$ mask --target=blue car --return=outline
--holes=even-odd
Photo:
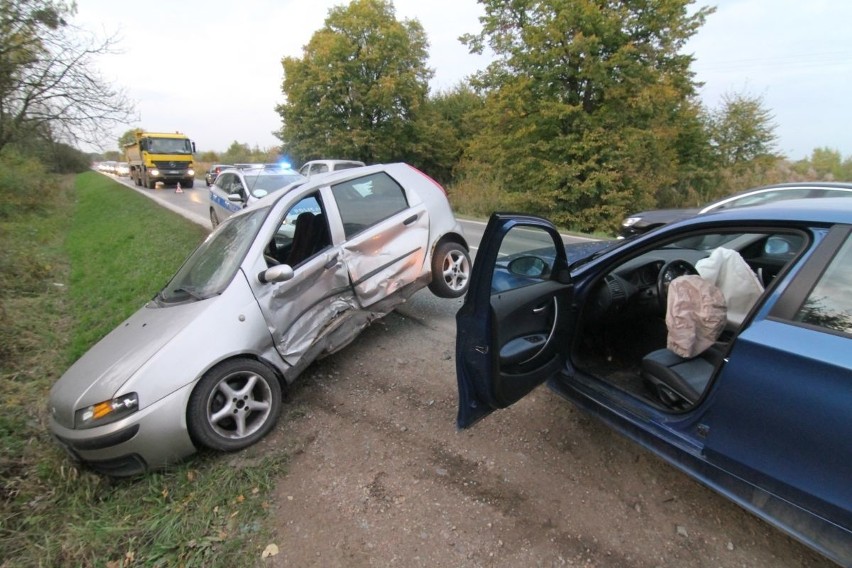
[[[586,244],[579,249],[564,245],[556,228],[547,219],[498,213],[491,217],[479,248],[465,302],[457,315],[458,426],[465,429],[497,409],[509,407],[545,381],[557,393],[709,487],[836,562],[852,566],[852,212],[852,201],[841,199],[793,201],[708,214],[682,221],[633,239]]]

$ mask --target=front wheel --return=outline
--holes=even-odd
[[[437,296],[443,298],[456,298],[464,295],[468,288],[471,270],[471,262],[467,250],[460,244],[449,241],[441,242],[436,248],[432,260],[432,280],[428,287]]]
[[[184,180],[184,181],[181,185],[182,189],[186,189],[193,188],[194,186],[194,179],[190,179],[188,180]]]
[[[278,379],[270,369],[260,362],[250,359],[239,359],[226,362],[209,371],[199,382],[190,396],[187,412],[187,420],[190,436],[196,444],[218,451],[235,451],[248,447],[263,438],[275,425],[281,412],[282,402],[281,386]]]
[[[218,226],[220,222],[218,216],[213,208],[211,208],[210,211],[210,218],[211,224],[214,229]]]

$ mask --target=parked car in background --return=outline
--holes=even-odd
[[[695,216],[633,239],[565,247],[553,224],[538,217],[494,214],[485,229],[465,301],[457,316],[458,427],[466,428],[496,409],[507,408],[545,381],[554,391],[691,476],[842,565],[852,565],[852,343],[852,200],[845,198],[792,200]]]
[[[211,164],[210,168],[209,168],[205,174],[205,182],[208,187],[212,185],[216,178],[223,170],[236,168],[234,165],[226,164]]]
[[[106,161],[101,161],[97,166],[97,170],[100,172],[114,174],[117,162],[108,160]]]
[[[255,443],[274,427],[282,408],[282,392],[316,358],[338,351],[350,343],[370,322],[385,315],[426,285],[439,297],[456,297],[466,292],[470,267],[467,242],[442,188],[424,174],[405,164],[391,164],[334,173],[290,191],[270,194],[223,222],[188,258],[175,275],[153,299],[89,350],[54,384],[49,397],[50,430],[71,456],[100,472],[123,477],[174,463],[203,447],[221,451],[236,451]]]
[[[359,167],[364,167],[364,162],[352,160],[314,160],[304,163],[298,172],[307,177],[311,177],[312,175],[323,174],[330,172]]]
[[[751,206],[791,199],[833,197],[852,197],[852,184],[846,183],[818,182],[795,182],[765,186],[751,189],[720,199],[700,208],[690,208],[654,210],[631,214],[622,221],[618,237],[624,238],[640,234],[664,225],[696,215],[719,210]]]
[[[253,169],[234,169],[222,171],[209,189],[210,193],[209,212],[211,223],[214,228],[223,220],[269,194],[281,190],[295,182],[306,181],[305,177],[291,169],[261,167]]]

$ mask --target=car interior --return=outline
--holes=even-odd
[[[330,234],[326,217],[320,204],[318,195],[310,195],[300,201],[286,214],[279,229],[267,245],[264,251],[264,256],[269,266],[281,264],[286,264],[294,268],[331,244]]]
[[[751,232],[702,234],[680,239],[642,253],[613,267],[592,286],[582,312],[572,351],[572,361],[576,368],[665,409],[676,411],[688,409],[699,401],[727,353],[731,340],[736,336],[752,307],[758,304],[765,291],[804,247],[807,238],[803,233]],[[678,340],[701,342],[702,347],[694,352],[680,350]]]

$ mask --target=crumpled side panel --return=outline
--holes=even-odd
[[[409,284],[420,275],[421,268],[424,262],[425,250],[417,245],[417,239],[412,239],[412,249],[396,256],[381,250],[374,254],[368,256],[363,251],[344,247],[344,261],[349,268],[353,279],[359,274],[361,279],[353,282],[361,306],[369,306],[382,299],[395,293],[404,286]],[[376,269],[377,264],[380,268]]]
[[[351,293],[331,298],[313,306],[298,317],[293,325],[282,335],[278,338],[276,346],[284,359],[290,364],[295,366],[313,344],[322,336],[345,324],[359,308],[357,301]],[[290,309],[301,309],[297,302],[292,302]]]
[[[675,278],[668,288],[666,323],[668,329],[667,348],[683,358],[695,357],[713,345],[725,327],[727,320],[725,299],[719,288],[698,275],[688,275]]]

